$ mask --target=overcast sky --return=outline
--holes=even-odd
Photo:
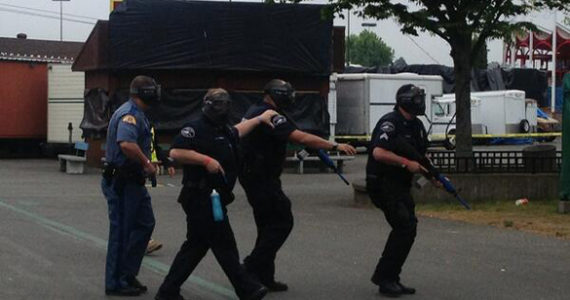
[[[26,33],[30,39],[60,40],[60,21],[59,17],[60,3],[50,0],[0,0],[0,37],[15,37],[17,33]],[[426,33],[416,37],[404,35],[400,33],[398,24],[390,20],[380,21],[366,20],[353,16],[350,19],[350,33],[355,34],[363,30],[362,23],[376,23],[376,27],[367,27],[383,39],[390,46],[395,50],[395,57],[403,57],[408,63],[453,65],[449,53],[449,46],[441,39]],[[110,0],[72,0],[63,3],[63,39],[67,41],[85,41],[92,29],[97,19],[108,20],[110,5]],[[553,28],[554,16],[552,12],[547,12],[527,17],[527,19],[549,29]],[[501,62],[502,53],[502,43],[498,41],[491,41],[489,47],[488,60]],[[343,26],[347,26],[347,19],[336,18],[334,24]],[[559,21],[563,19],[563,15],[559,12],[557,17]],[[327,3],[321,0],[313,3]]]

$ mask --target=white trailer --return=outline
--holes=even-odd
[[[379,119],[385,114],[393,110],[396,101],[395,97],[398,89],[404,84],[413,84],[425,90],[426,94],[426,116],[420,117],[427,130],[430,126],[432,115],[431,99],[442,94],[442,88],[443,80],[441,76],[421,75],[411,73],[389,74],[377,74],[360,73],[356,74],[340,74],[331,76],[331,87],[334,87],[329,94],[329,113],[331,117],[331,135],[340,138],[357,138],[369,137]]]
[[[47,128],[47,143],[64,143],[82,141],[81,136],[82,132],[79,127],[83,117],[84,103],[84,89],[85,85],[84,72],[72,72],[71,68],[71,64],[50,64],[48,67],[48,105]],[[71,122],[72,130],[71,142],[70,140],[68,127]]]
[[[476,92],[471,93],[471,114],[473,129],[473,134],[499,135],[503,136],[508,134],[529,133],[536,132],[537,124],[537,116],[536,101],[533,101],[525,99],[525,92],[518,90],[506,90],[502,91]],[[434,124],[448,124],[447,133],[452,130],[455,131],[455,118],[449,123],[455,113],[455,94],[446,94],[433,100],[434,103],[439,103],[442,107],[439,111],[443,110],[443,113],[436,113],[436,118],[434,118]],[[446,133],[445,129],[438,128],[432,132],[435,134]]]
[[[432,114],[430,134],[433,136],[441,136],[451,132],[452,134],[455,130],[456,123],[455,120],[456,116],[454,116],[456,112],[455,95],[453,94],[446,94],[432,99]],[[482,101],[479,97],[471,96],[471,112],[472,134],[480,134],[484,133],[481,112],[481,105]]]

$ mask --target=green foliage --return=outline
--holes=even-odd
[[[390,47],[379,37],[373,32],[365,30],[358,35],[351,34],[347,41],[348,52],[346,51],[347,55],[350,54],[350,58],[347,61],[365,66],[385,66],[391,63],[394,57],[394,50]]]
[[[535,29],[533,24],[526,22],[513,22],[517,17],[526,15],[534,11],[544,9],[555,9],[570,12],[570,0],[519,0],[515,1],[505,0],[410,0],[406,1],[396,0],[329,0],[330,4],[324,14],[330,16],[337,14],[342,16],[344,11],[348,9],[362,16],[379,20],[393,18],[401,25],[401,31],[405,34],[417,35],[419,31],[425,31],[437,35],[448,43],[451,48],[451,55],[454,61],[456,102],[457,106],[457,155],[468,157],[472,154],[470,98],[470,73],[477,58],[482,56],[478,55],[488,39],[509,37],[514,32],[522,28]],[[474,36],[478,37],[473,41]]]
[[[521,28],[536,28],[533,24],[526,22],[512,22],[514,17],[525,15],[535,10],[546,8],[551,8],[569,11],[570,7],[570,0],[532,0],[510,1],[485,0],[477,1],[468,0],[450,1],[442,0],[438,1],[426,0],[404,1],[376,0],[330,0],[329,15],[338,14],[342,16],[343,10],[351,9],[368,18],[385,19],[393,17],[401,24],[401,31],[406,34],[417,35],[419,31],[428,31],[440,37],[449,43],[453,48],[455,43],[467,37],[478,36],[477,40],[471,45],[471,52],[477,52],[488,38],[502,38],[509,35],[514,31]]]

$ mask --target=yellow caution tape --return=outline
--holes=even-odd
[[[541,137],[557,137],[562,136],[562,132],[552,132],[548,133],[525,133],[503,134],[472,134],[472,138],[518,138]],[[433,139],[435,138],[444,139],[446,138],[445,134],[435,134],[429,136]],[[454,135],[448,134],[448,137],[452,136],[452,137],[456,135]]]
[[[519,138],[542,137],[557,137],[562,136],[562,132],[551,132],[547,133],[524,133],[502,134],[472,134],[472,138]],[[334,140],[364,140],[369,141],[372,137],[369,135],[344,135],[342,136],[334,136]],[[428,136],[432,139],[445,139],[447,135],[443,134],[434,134]],[[447,137],[454,137],[455,135],[448,134]]]
[[[349,135],[345,136],[334,136],[333,138],[336,140],[363,140],[370,141],[371,137],[370,135]]]

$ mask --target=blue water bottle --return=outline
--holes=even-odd
[[[213,218],[215,222],[220,222],[224,220],[223,208],[222,207],[219,193],[214,189],[213,190],[210,196],[212,204],[212,206]]]

